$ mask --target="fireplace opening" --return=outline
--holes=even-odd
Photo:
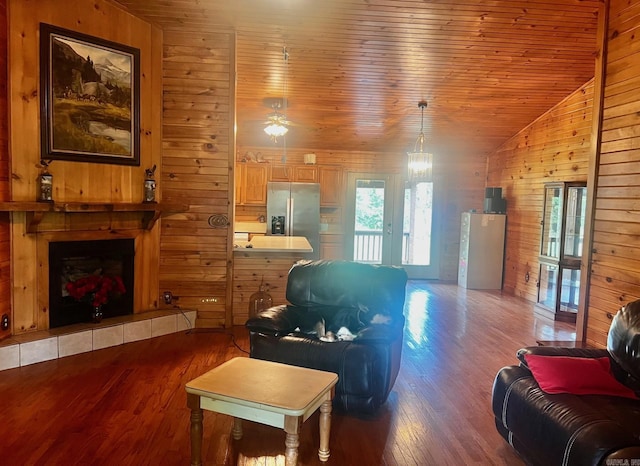
[[[91,293],[87,293],[83,298],[79,300],[70,295],[66,288],[68,283],[78,283],[77,280],[91,275],[121,277],[125,292],[112,294],[102,308],[104,318],[133,314],[133,285],[135,245],[133,239],[115,239],[113,240],[78,241],[49,242],[49,327],[54,328],[79,323],[92,321],[92,312]]]

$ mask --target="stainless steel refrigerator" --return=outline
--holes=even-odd
[[[278,182],[268,182],[267,187],[267,235],[305,236],[314,250],[310,257],[319,258],[320,238],[319,232],[320,226],[320,185],[316,183]]]
[[[486,214],[463,212],[461,220],[460,249],[458,275],[458,285],[470,289],[502,289],[506,220],[506,214]]]

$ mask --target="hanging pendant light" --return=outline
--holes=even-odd
[[[427,106],[427,101],[419,101],[418,106],[421,110],[421,126],[419,135],[414,146],[414,150],[408,153],[408,177],[410,181],[415,182],[423,181],[428,182],[432,182],[432,175],[433,155],[429,152],[425,152],[424,144],[425,138],[423,130],[424,114],[424,110]]]
[[[284,67],[283,80],[283,92],[282,103],[279,102],[272,105],[273,112],[267,116],[266,126],[264,129],[265,133],[270,136],[273,142],[277,143],[279,137],[284,137],[288,131],[287,125],[291,124],[286,117],[287,97],[286,99],[287,85],[288,63],[289,54],[285,45],[283,48]],[[278,112],[282,107],[282,113]]]

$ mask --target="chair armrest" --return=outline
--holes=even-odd
[[[402,337],[404,322],[404,317],[403,319],[392,324],[372,324],[363,328],[358,332],[354,341],[356,343],[390,343],[396,340],[399,336]]]
[[[261,312],[256,316],[248,320],[245,325],[250,332],[262,333],[275,336],[280,336],[288,334],[294,331],[299,325],[299,313],[294,306],[282,305],[278,305],[270,308]]]

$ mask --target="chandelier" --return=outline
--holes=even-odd
[[[281,102],[274,103],[272,106],[273,112],[268,115],[265,124],[267,125],[264,129],[265,133],[270,136],[271,140],[275,143],[277,143],[279,137],[284,137],[288,131],[287,127],[290,123],[286,117],[287,97],[286,99],[287,85],[288,63],[289,54],[286,45],[283,49],[284,70],[283,77],[283,96]],[[282,107],[282,113],[278,112]]]
[[[421,110],[421,126],[419,135],[414,146],[414,150],[408,153],[408,177],[410,181],[417,182],[421,181],[428,182],[432,182],[432,173],[433,155],[429,152],[425,152],[424,143],[425,138],[423,130],[424,110],[427,106],[427,101],[419,101],[418,106]]]

